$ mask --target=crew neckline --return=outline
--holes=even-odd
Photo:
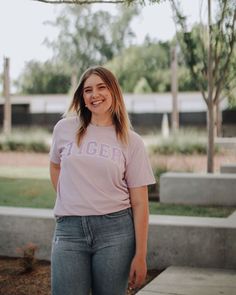
[[[89,126],[94,127],[92,128],[105,129],[113,129],[114,128],[114,124],[105,126],[97,125],[90,122]]]

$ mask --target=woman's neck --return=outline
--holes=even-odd
[[[94,117],[92,116],[91,120],[91,124],[97,126],[109,126],[113,125],[113,123],[112,118],[108,117],[110,118],[106,118],[102,117],[103,118],[98,117]]]

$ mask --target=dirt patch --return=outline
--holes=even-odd
[[[46,295],[50,295],[50,266],[49,262],[41,261],[37,261],[35,268],[32,272],[25,273],[20,265],[20,259],[14,258],[8,258],[0,257],[0,294],[3,295]]]
[[[173,170],[171,171],[182,170],[192,172],[206,172],[207,163],[207,159],[206,155],[158,155],[150,157],[153,167],[166,167],[167,170]],[[22,166],[29,167],[36,167],[34,166],[43,167],[47,167],[49,164],[49,155],[44,153],[35,153],[13,152],[0,152],[0,162],[2,166],[7,166],[18,167]],[[214,159],[215,161],[215,171],[218,172],[221,164],[232,163],[236,162],[236,152],[225,152],[224,154],[216,155]]]
[[[16,167],[25,166],[34,167],[36,166],[41,167],[45,167],[49,165],[49,156],[48,154],[40,153],[34,153],[14,152],[0,152],[0,162],[2,166],[11,166]]]
[[[0,257],[0,295],[50,295],[50,290],[51,286],[50,279],[50,262],[44,261],[37,261],[34,270],[31,272],[24,273],[20,262],[20,258],[16,258]],[[145,284],[149,282],[161,272],[157,270],[149,270]],[[127,295],[131,295],[135,294],[139,290],[131,291],[127,290]]]

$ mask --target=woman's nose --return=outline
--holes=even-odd
[[[92,92],[92,97],[95,98],[99,96],[99,94],[98,90],[94,89]]]

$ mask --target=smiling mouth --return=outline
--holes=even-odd
[[[102,103],[104,101],[102,100],[96,100],[98,101],[93,101],[91,104],[94,106],[96,106]]]

